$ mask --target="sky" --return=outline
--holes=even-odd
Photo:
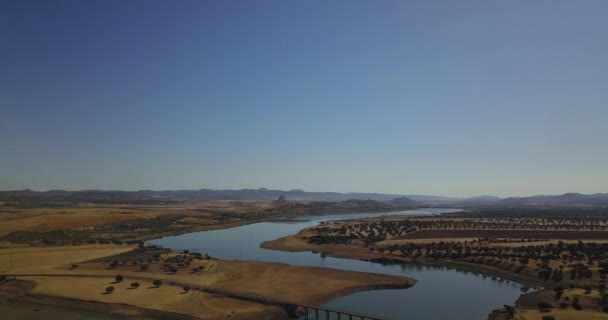
[[[184,1],[60,1],[0,1],[0,190],[99,189],[229,189],[248,188],[301,189],[312,191],[371,192],[465,196],[488,194],[503,196],[608,192],[608,1],[387,1],[286,1],[280,0]]]

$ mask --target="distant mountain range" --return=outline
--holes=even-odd
[[[578,193],[566,193],[561,195],[543,195],[527,197],[511,197],[492,203],[495,205],[505,207],[539,206],[608,206],[608,193],[599,193],[586,195]]]
[[[600,193],[587,195],[578,193],[568,193],[561,195],[544,195],[525,197],[511,197],[503,199],[495,196],[487,195],[465,198],[459,198],[428,195],[408,195],[373,193],[308,192],[299,189],[289,190],[276,190],[262,188],[258,189],[222,190],[205,189],[193,190],[173,190],[157,191],[149,190],[131,191],[109,190],[87,190],[75,191],[53,190],[42,192],[28,190],[8,191],[0,191],[0,201],[14,201],[38,203],[83,203],[81,202],[112,204],[116,203],[145,204],[161,204],[186,200],[276,200],[282,196],[288,201],[311,202],[338,202],[350,200],[371,200],[401,207],[430,206],[477,207],[523,207],[546,206],[608,206],[608,193]]]

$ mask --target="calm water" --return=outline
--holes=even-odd
[[[485,320],[490,311],[506,304],[513,304],[520,294],[520,284],[502,282],[480,275],[448,268],[416,265],[385,265],[363,261],[326,257],[308,252],[286,252],[267,250],[259,247],[260,243],[296,233],[304,228],[316,225],[321,221],[350,219],[386,215],[386,213],[364,213],[356,214],[301,217],[297,221],[283,222],[265,222],[221,230],[198,232],[153,240],[148,242],[177,250],[186,249],[203,253],[222,259],[237,259],[287,263],[292,265],[313,266],[320,266],[347,270],[402,275],[417,279],[418,283],[413,287],[408,289],[378,290],[355,293],[332,301],[325,305],[338,308],[401,319],[443,319],[466,320]],[[422,210],[410,210],[392,214],[408,215],[433,214],[452,211],[454,209],[424,209]]]

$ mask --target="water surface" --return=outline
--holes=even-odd
[[[416,285],[407,289],[375,290],[356,293],[336,299],[326,304],[332,307],[401,319],[423,319],[484,320],[491,311],[506,304],[513,304],[520,294],[520,284],[504,281],[473,273],[442,267],[415,265],[386,265],[364,261],[326,257],[309,252],[284,252],[264,249],[259,247],[262,242],[297,233],[304,228],[316,225],[321,221],[351,219],[387,215],[405,215],[438,214],[455,210],[451,209],[420,209],[391,213],[365,213],[300,217],[295,221],[265,222],[252,224],[227,229],[197,232],[153,240],[148,242],[180,251],[185,249],[208,254],[221,259],[237,259],[287,263],[292,265],[328,267],[338,269],[406,276],[419,280]]]

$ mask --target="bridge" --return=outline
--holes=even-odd
[[[305,320],[328,320],[332,319],[343,320],[396,320],[392,318],[338,309],[330,307],[310,305],[259,295],[229,290],[221,288],[199,285],[178,281],[168,280],[164,279],[168,285],[172,286],[187,287],[191,290],[195,290],[212,294],[220,295],[236,299],[271,305],[275,305],[279,306],[292,316],[295,316],[298,308],[303,312],[301,317]],[[32,274],[22,273],[24,274],[15,273],[11,274],[3,274],[8,277],[14,279],[18,277],[40,276],[43,277],[77,277],[112,278],[108,275],[96,274],[46,274],[42,273]],[[129,279],[152,281],[158,278],[144,276],[137,276],[129,275]]]
[[[295,310],[298,306],[304,313],[302,316],[304,320],[331,320],[333,315],[337,316],[334,318],[340,320],[344,319],[353,320],[396,320],[391,318],[344,310],[328,307],[303,304],[274,298],[251,294],[204,286],[199,286],[200,291],[203,291],[208,293],[219,294],[227,297],[272,305],[278,305],[284,308],[288,313],[295,312]]]

